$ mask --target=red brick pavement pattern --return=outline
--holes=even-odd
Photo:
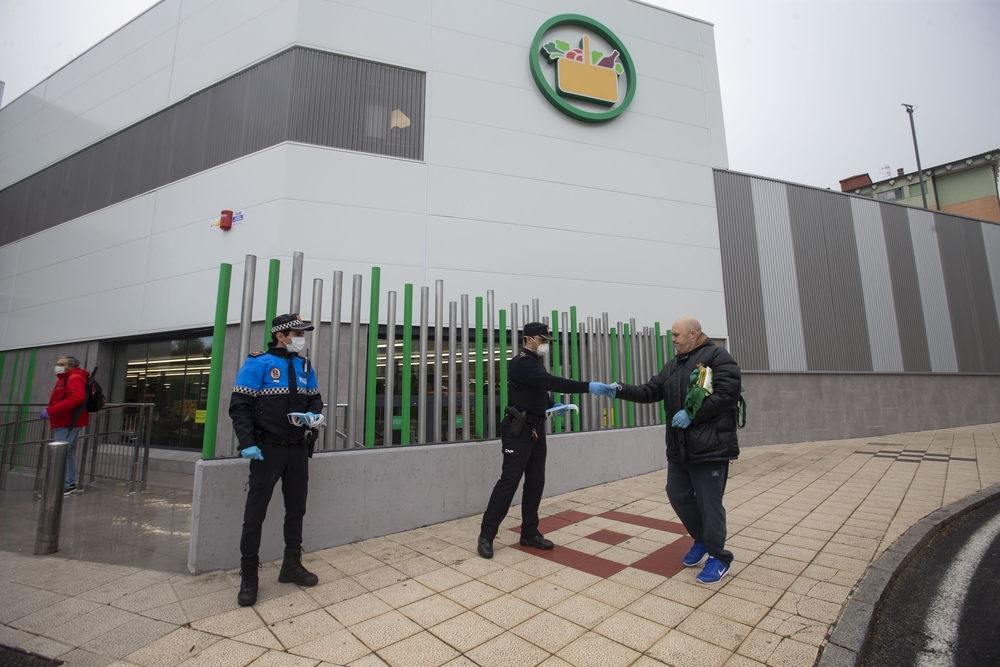
[[[569,548],[556,545],[553,549],[547,551],[515,544],[512,548],[603,578],[609,577],[629,566]],[[669,578],[684,569],[682,559],[694,541],[689,538],[675,541],[633,563],[630,567]],[[686,535],[683,524],[616,511],[607,511],[598,516],[620,522],[682,535]],[[575,523],[588,519],[591,515],[571,510],[567,510],[540,520],[538,529],[543,535]],[[606,544],[616,545],[626,541],[632,536],[605,529],[592,534],[587,537]],[[514,532],[520,532],[520,527],[510,528]]]

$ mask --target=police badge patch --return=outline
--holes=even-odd
[[[280,378],[281,374],[280,369],[276,368],[272,368],[270,371],[270,375],[271,377],[274,381],[278,381]]]

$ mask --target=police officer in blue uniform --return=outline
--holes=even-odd
[[[548,392],[571,393],[590,392],[601,396],[613,391],[611,385],[596,382],[576,381],[550,375],[539,356],[548,353],[551,330],[545,323],[531,322],[523,328],[524,348],[508,363],[508,404],[501,426],[503,461],[502,474],[495,486],[482,521],[477,550],[480,556],[488,559],[493,557],[493,542],[502,521],[506,516],[522,476],[525,480],[522,499],[522,522],[519,544],[545,550],[553,549],[553,543],[542,536],[538,529],[538,510],[544,487],[546,444],[544,425],[548,408],[558,408],[551,414],[565,414],[569,408],[554,401]]]
[[[250,461],[249,489],[246,501],[241,543],[241,583],[238,599],[239,606],[252,606],[257,598],[259,560],[258,556],[263,522],[276,482],[281,479],[285,509],[284,528],[285,549],[278,582],[310,586],[318,584],[318,577],[304,568],[301,561],[303,516],[306,510],[308,482],[308,459],[311,455],[317,427],[323,423],[323,404],[315,374],[307,359],[297,355],[304,349],[304,332],[314,329],[293,313],[274,318],[271,330],[272,340],[267,350],[252,353],[238,372],[229,409],[241,456]]]

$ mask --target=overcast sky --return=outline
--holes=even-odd
[[[1000,0],[650,0],[655,4],[714,23],[730,166],[734,170],[836,190],[840,179],[866,171],[876,180],[885,177],[884,165],[914,171],[916,164],[904,102],[917,105],[915,117],[923,167],[929,167],[1000,147],[1000,75],[996,56],[1000,31]],[[9,102],[153,4],[156,0],[0,0],[0,80],[7,82],[2,103]]]

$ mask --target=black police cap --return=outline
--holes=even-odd
[[[532,322],[525,325],[523,331],[523,335],[526,337],[540,337],[549,340],[553,340],[549,326],[543,323],[536,322]]]

